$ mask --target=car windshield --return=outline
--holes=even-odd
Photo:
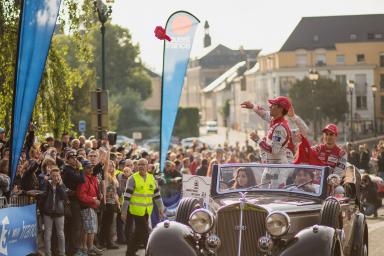
[[[315,195],[321,195],[321,186],[324,174],[324,168],[322,167],[298,165],[246,165],[226,164],[219,166],[217,187],[217,191],[219,194],[228,193],[235,191],[281,191],[303,193]]]

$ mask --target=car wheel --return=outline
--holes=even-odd
[[[362,235],[365,233],[363,232],[364,233],[359,235],[361,235],[362,242],[361,240],[361,246],[357,248],[357,250],[352,252],[353,255],[355,255],[354,252],[357,252],[356,255],[361,256],[368,256],[368,244],[365,238],[364,237],[366,236]]]
[[[176,211],[176,215],[175,219],[176,221],[186,225],[188,225],[189,216],[195,209],[200,208],[200,206],[199,201],[195,198],[183,198],[180,202],[178,207]]]
[[[329,200],[325,201],[322,207],[320,215],[320,225],[322,225],[334,228],[340,228],[340,218],[339,220],[340,212],[340,207],[339,203],[335,200]]]
[[[368,245],[365,241],[361,252],[361,256],[368,256]]]

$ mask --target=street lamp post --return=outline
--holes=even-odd
[[[372,89],[373,99],[373,111],[374,117],[373,124],[374,134],[375,138],[377,136],[377,132],[376,117],[376,97],[377,87],[374,85],[372,85]]]
[[[353,91],[355,87],[355,82],[351,80],[348,81],[348,86],[350,97],[350,141],[352,142],[354,139],[353,119]]]
[[[105,77],[105,24],[112,12],[112,5],[115,0],[105,0],[105,2],[101,0],[94,0],[95,13],[97,11],[99,22],[100,20],[101,25],[100,29],[101,33],[101,48],[102,54],[101,58],[102,70],[101,89],[99,86],[96,91],[97,113],[97,128],[98,140],[102,139],[103,122],[103,111],[108,113],[108,98],[106,90]],[[108,123],[108,114],[104,118],[106,118],[105,123]],[[104,109],[102,109],[102,98],[104,101]]]
[[[315,86],[319,78],[319,73],[315,70],[311,69],[310,71],[309,69],[309,76],[308,74],[309,79],[312,83],[311,86],[311,90],[312,104],[316,103],[315,102]],[[314,104],[313,106],[313,110],[312,114],[313,122],[313,134],[314,142],[318,141],[317,140],[317,136],[316,117],[316,108]]]

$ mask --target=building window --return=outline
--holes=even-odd
[[[380,90],[383,91],[384,91],[384,74],[380,74]]]
[[[244,76],[240,79],[241,91],[246,91],[246,78]]]
[[[356,108],[360,110],[366,110],[367,108],[367,97],[365,96],[356,96]]]
[[[313,37],[313,41],[316,42],[320,41],[319,40],[319,35],[314,35]]]
[[[383,34],[379,33],[376,33],[374,36],[375,39],[382,39],[383,38]]]
[[[346,86],[347,84],[346,75],[336,75],[335,77],[336,81],[342,85],[342,86]]]
[[[296,62],[297,66],[304,67],[302,66],[307,66],[307,54],[305,53],[299,53],[301,54],[296,54]]]
[[[318,66],[322,66],[326,65],[326,55],[324,54],[316,54],[316,61],[315,65]]]
[[[358,63],[362,63],[365,62],[365,55],[363,54],[357,54],[356,57],[357,57],[357,61]]]
[[[345,64],[345,56],[343,55],[337,55],[336,58],[336,64],[343,64],[341,65]]]
[[[356,40],[357,39],[357,35],[355,34],[350,34],[350,39],[352,40]]]
[[[292,86],[296,81],[296,78],[293,76],[282,76],[280,77],[279,78],[280,95],[283,96],[288,96],[289,92],[289,91]]]
[[[367,109],[367,78],[366,74],[356,74],[355,77],[355,86],[356,104],[356,108],[362,110]]]
[[[380,66],[383,67],[384,67],[384,53],[380,53],[380,58],[379,56],[380,60],[379,59],[380,62]]]
[[[367,35],[367,39],[371,40],[374,39],[374,34],[372,33],[368,33]]]
[[[381,113],[384,113],[384,96],[381,96],[380,107]]]

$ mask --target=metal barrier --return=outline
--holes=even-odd
[[[10,197],[8,207],[14,207],[25,206],[34,203],[29,196],[25,195],[14,195]]]
[[[0,198],[0,209],[3,208],[7,208],[8,206],[8,201],[6,197],[2,196]]]

